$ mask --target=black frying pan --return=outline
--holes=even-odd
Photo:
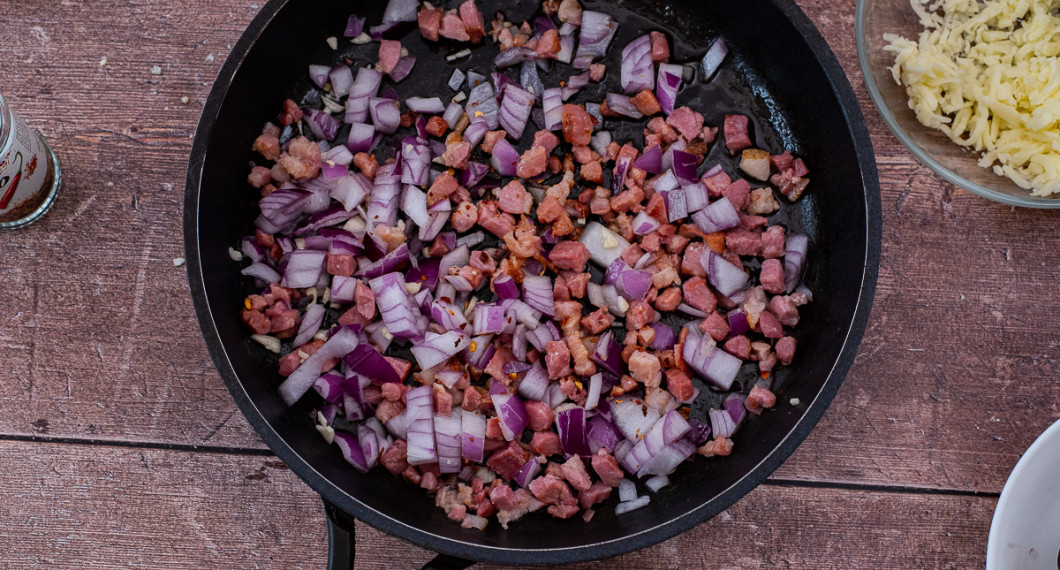
[[[846,77],[822,38],[791,0],[622,0],[610,3],[588,2],[586,7],[614,13],[622,26],[612,51],[650,27],[666,29],[675,40],[674,58],[691,60],[720,33],[734,49],[730,61],[712,84],[678,98],[700,110],[716,126],[727,112],[753,112],[757,144],[778,153],[784,147],[804,157],[812,170],[810,190],[802,201],[782,214],[785,225],[812,236],[806,280],[815,297],[794,333],[800,343],[796,362],[777,373],[778,408],[740,427],[732,456],[682,466],[646,507],[618,517],[605,504],[589,524],[578,518],[562,521],[539,512],[514,523],[507,532],[494,522],[484,531],[466,530],[449,521],[426,492],[380,469],[361,475],[313,430],[307,401],[288,409],[274,392],[280,381],[275,359],[250,340],[238,312],[248,288],[227,250],[253,231],[257,195],[246,183],[253,140],[264,122],[274,118],[283,99],[306,94],[308,63],[331,63],[343,53],[327,49],[323,38],[340,37],[351,8],[378,23],[385,2],[355,3],[321,0],[272,0],[263,8],[231,52],[206,103],[192,151],[186,190],[185,242],[192,295],[206,342],[219,372],[245,416],[271,449],[324,498],[329,516],[333,568],[352,565],[352,517],[440,554],[434,565],[464,566],[475,560],[509,563],[566,563],[613,556],[663,541],[717,514],[759,484],[785,460],[823,414],[853,360],[866,323],[877,277],[881,220],[877,172],[866,126]],[[445,93],[451,66],[417,40],[403,43],[420,57],[414,74],[397,87],[400,95]],[[498,8],[519,23],[538,7],[509,0],[491,3],[478,1],[488,20]],[[483,48],[459,65],[485,71],[494,48]],[[710,160],[723,160],[732,174],[732,162],[716,144]],[[638,137],[634,128],[617,128],[616,139]],[[613,90],[618,77],[608,77],[603,88]]]

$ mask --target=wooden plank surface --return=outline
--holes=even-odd
[[[99,568],[323,568],[327,542],[321,501],[275,458],[85,445],[0,442],[0,455],[7,465],[0,486],[5,505],[0,514],[0,567]],[[585,569],[735,568],[900,569],[937,567],[972,568],[981,560],[994,499],[968,496],[894,493],[763,485],[721,515],[679,537],[619,558],[572,566]],[[429,553],[359,523],[356,568],[417,568],[432,557]]]
[[[111,0],[47,3],[0,0],[0,88],[10,104],[49,139],[61,159],[66,183],[54,210],[37,226],[0,235],[0,355],[0,440],[53,440],[0,442],[0,460],[12,475],[0,479],[0,496],[11,499],[11,514],[0,509],[0,566],[27,567],[35,561],[70,566],[116,565],[245,566],[247,559],[266,567],[319,567],[324,539],[320,505],[309,489],[272,459],[243,453],[265,447],[239,414],[211,364],[193,315],[184,269],[172,261],[182,256],[182,198],[187,156],[202,103],[228,51],[262,0]],[[1051,302],[1060,250],[1052,212],[1015,209],[985,201],[942,182],[913,160],[883,125],[867,96],[855,58],[852,0],[799,0],[843,64],[866,114],[880,167],[884,223],[883,254],[876,300],[858,359],[823,421],[772,480],[722,516],[679,538],[622,559],[630,567],[674,566],[691,561],[722,567],[981,567],[993,499],[966,493],[997,494],[1021,453],[1059,414],[1060,307]],[[360,566],[385,567],[395,551],[403,566],[426,561],[427,554],[363,528]],[[81,445],[76,442],[114,442],[122,446]],[[862,547],[880,543],[890,547],[881,552]],[[219,452],[194,453],[202,445]]]

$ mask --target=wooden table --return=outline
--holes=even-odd
[[[181,225],[185,169],[198,114],[221,64],[262,0],[115,0],[48,2],[0,0],[0,86],[9,103],[48,138],[61,160],[66,183],[56,205],[43,221],[25,230],[0,234],[0,466],[0,567],[322,568],[327,548],[321,500],[271,454],[243,419],[213,368],[193,314],[184,268],[173,261],[183,256]],[[767,482],[716,518],[677,538],[639,552],[584,567],[861,568],[982,567],[993,507],[1010,470],[1031,441],[1060,415],[1060,305],[1052,300],[1060,241],[1053,212],[1014,209],[975,197],[941,181],[915,162],[884,126],[869,100],[855,60],[853,0],[801,0],[800,4],[821,30],[848,73],[869,122],[880,168],[884,222],[882,260],[875,306],[856,362],[827,414],[803,445]],[[428,560],[430,554],[360,524],[358,567],[412,567]]]

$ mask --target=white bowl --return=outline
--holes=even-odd
[[[986,570],[1056,570],[1060,565],[1060,481],[1060,421],[1056,421],[1034,442],[1018,462],[1004,486],[995,511],[989,534]]]

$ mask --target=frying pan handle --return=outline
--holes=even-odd
[[[353,570],[355,554],[355,534],[354,519],[328,501],[324,499],[325,511],[327,516],[329,547],[328,570]],[[440,554],[423,566],[423,570],[462,570],[474,564],[473,561],[442,554]]]

